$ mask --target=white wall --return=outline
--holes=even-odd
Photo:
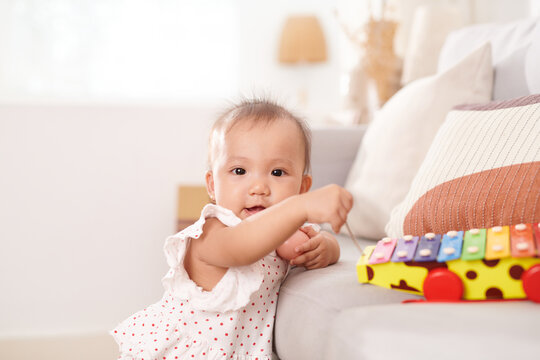
[[[308,115],[313,122],[320,122],[324,115],[340,108],[342,99],[339,89],[340,83],[340,72],[345,70],[340,66],[340,41],[341,31],[333,13],[338,1],[318,0],[303,0],[299,1],[275,0],[254,1],[240,0],[239,12],[240,57],[239,76],[240,92],[246,94],[257,93],[268,93],[294,109]],[[320,64],[284,65],[277,62],[280,34],[286,18],[291,14],[314,14],[318,17],[326,37],[328,61]],[[308,92],[306,107],[298,103],[298,92],[305,88]]]
[[[215,99],[237,95],[268,94],[316,118],[312,121],[320,120],[321,113],[335,111],[340,105],[339,84],[339,41],[340,31],[333,15],[338,0],[259,0],[255,2],[247,0],[206,0],[197,5],[168,0],[155,5],[151,0],[127,2],[120,0],[99,0],[92,2],[75,2],[68,0],[56,0],[50,3],[21,0],[2,0],[0,4],[0,50],[5,56],[0,57],[0,102],[84,102],[181,103],[187,100]],[[320,19],[327,42],[328,61],[322,64],[282,65],[276,60],[281,30],[287,16],[292,14],[316,14]],[[297,96],[301,88],[308,91],[308,104],[299,108]],[[141,25],[141,20],[146,14],[149,21]],[[196,20],[185,24],[186,17]]]
[[[162,293],[161,278],[167,271],[162,249],[165,237],[175,232],[176,188],[179,183],[201,183],[205,170],[207,133],[216,110],[211,106],[182,108],[57,106],[0,106],[0,336],[35,335],[80,332],[105,331],[133,312],[159,299]]]

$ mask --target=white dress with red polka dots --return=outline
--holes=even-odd
[[[279,287],[288,270],[288,262],[278,257],[274,251],[252,265],[239,267],[231,267],[211,291],[205,291],[190,279],[183,265],[186,246],[189,241],[195,241],[202,233],[202,228],[207,217],[216,217],[226,226],[234,226],[242,221],[231,211],[216,205],[208,204],[203,210],[200,218],[196,223],[167,239],[164,248],[170,270],[162,280],[165,288],[165,293],[162,300],[131,316],[111,332],[120,347],[121,354],[119,359],[162,360],[185,359],[229,359],[270,360],[272,356],[272,333]]]

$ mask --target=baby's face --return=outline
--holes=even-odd
[[[300,130],[295,123],[289,120],[277,120],[264,125],[237,124],[217,142],[211,171],[207,173],[207,185],[209,192],[214,198],[217,204],[231,210],[240,218],[244,219],[289,197],[309,190],[311,179],[308,175],[304,175],[304,146]]]

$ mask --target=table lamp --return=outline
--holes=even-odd
[[[304,68],[306,64],[321,63],[327,61],[327,56],[325,38],[319,22],[316,16],[312,15],[294,15],[287,18],[282,30],[279,48],[279,62],[286,65],[299,65]],[[300,105],[305,106],[307,103],[307,92],[304,85],[304,89],[299,90],[298,96]]]
[[[312,63],[325,62],[327,58],[325,40],[323,32],[317,17],[311,15],[303,16],[295,15],[287,18],[282,31],[279,52],[279,61],[282,63],[291,64],[307,62]]]

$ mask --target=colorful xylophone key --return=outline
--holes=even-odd
[[[444,262],[458,259],[461,257],[463,241],[463,231],[450,231],[443,236],[439,252],[437,258],[437,262]]]
[[[376,246],[372,253],[368,263],[371,264],[379,264],[388,262],[390,259],[394,250],[397,240],[392,238],[386,237],[379,241]]]
[[[419,239],[418,236],[407,235],[402,238],[398,239],[397,244],[392,257],[391,262],[407,262],[413,260],[416,250]]]
[[[539,256],[540,258],[540,223],[538,223],[533,225],[534,229],[535,238],[536,242],[537,256]]]
[[[486,250],[485,257],[486,260],[492,260],[505,258],[510,256],[510,243],[509,226],[495,226],[487,230]]]
[[[428,233],[420,238],[419,242],[414,259],[415,261],[422,262],[435,261],[439,250],[441,239],[441,234]]]
[[[525,257],[532,257],[536,255],[536,250],[533,235],[533,230],[531,224],[518,224],[510,227],[511,241],[511,253],[512,257],[516,258]]]
[[[484,259],[485,254],[486,236],[486,229],[472,229],[465,232],[463,248],[462,256],[462,260],[479,260]]]

